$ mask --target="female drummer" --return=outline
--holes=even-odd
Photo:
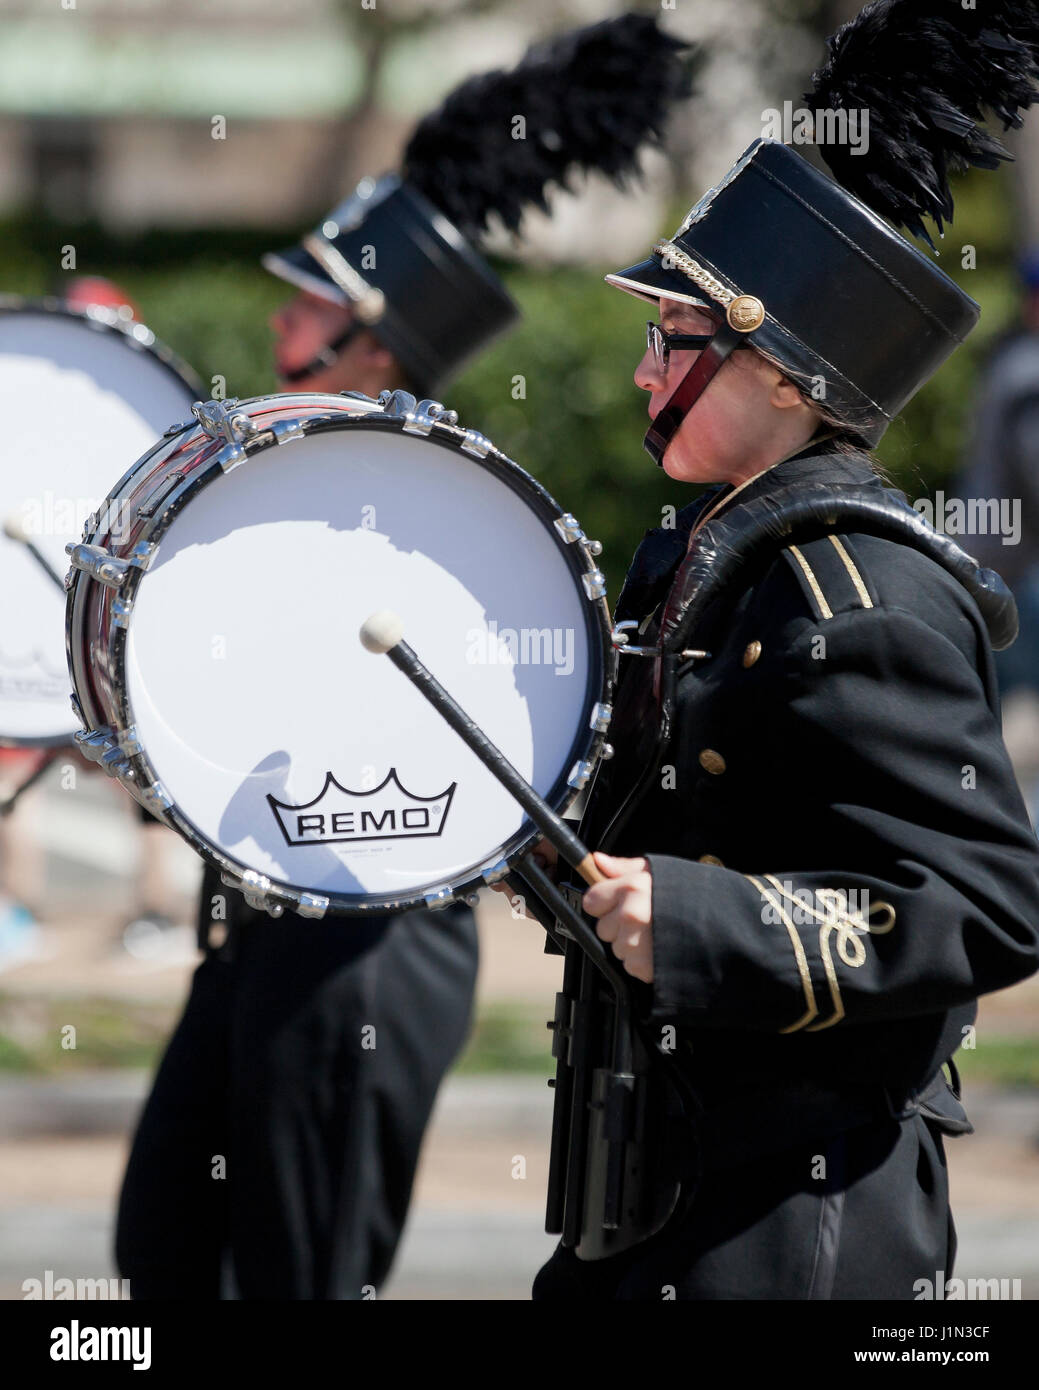
[[[975,1047],[976,997],[1024,978],[1038,966],[1039,851],[1002,742],[990,637],[975,598],[937,559],[908,543],[842,525],[836,500],[832,533],[758,551],[706,611],[677,666],[670,743],[647,763],[645,728],[657,726],[661,661],[624,656],[611,730],[616,756],[599,770],[581,828],[608,880],[585,891],[583,906],[632,979],[643,1016],[682,1059],[703,1113],[672,1128],[673,1172],[698,1171],[671,1219],[644,1237],[560,1247],[535,1282],[536,1298],[838,1299],[943,1297],[955,1252],[942,1136],[970,1127],[941,1069],[959,1047]],[[691,212],[676,237],[607,281],[649,303],[657,315],[634,380],[649,396],[648,451],[676,482],[717,485],[641,544],[620,597],[617,619],[638,622],[641,648],[657,646],[686,596],[692,559],[723,563],[725,537],[749,514],[850,490],[906,510],[876,472],[868,449],[976,322],[978,307],[926,257],[787,146],[760,140]]]

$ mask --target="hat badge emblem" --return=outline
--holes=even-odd
[[[732,300],[727,309],[727,318],[730,326],[739,332],[750,332],[760,327],[765,319],[765,310],[761,301],[754,296],[741,295]]]

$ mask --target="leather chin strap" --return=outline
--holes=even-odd
[[[644,449],[661,469],[666,451],[693,405],[733,351],[747,337],[725,322],[720,326],[696,361],[652,423],[644,439]]]
[[[343,332],[302,367],[283,374],[282,379],[288,384],[296,383],[329,368],[334,365],[342,351],[365,326],[359,320],[353,320]]]

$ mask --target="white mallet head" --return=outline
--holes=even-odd
[[[390,610],[381,610],[369,616],[360,629],[360,639],[365,649],[374,654],[384,654],[399,643],[403,636],[404,627],[402,619]]]
[[[3,521],[3,532],[9,538],[17,542],[25,543],[30,539],[22,518],[18,513],[11,513]]]

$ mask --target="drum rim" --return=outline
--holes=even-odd
[[[144,748],[136,744],[140,751],[126,753],[128,780],[120,778],[149,809],[185,839],[204,862],[231,878],[233,887],[263,895],[277,917],[286,908],[302,915],[349,919],[446,905],[469,898],[477,889],[504,877],[541,837],[527,819],[493,857],[465,869],[455,881],[432,880],[400,894],[353,895],[319,890],[260,874],[213,845],[174,801],[160,807],[151,804],[149,788],[161,786]],[[538,480],[487,439],[485,455],[464,450],[474,433],[438,420],[418,435],[491,471],[511,488],[545,524],[582,593],[591,670],[581,725],[577,728],[560,773],[545,799],[561,816],[574,804],[584,785],[571,786],[568,780],[579,762],[597,768],[608,733],[594,728],[593,709],[612,702],[617,662],[607,599],[589,598],[581,577],[599,572],[586,546],[577,537],[568,542],[555,522],[569,516]],[[203,487],[299,433],[277,435],[268,427],[242,443],[225,471],[219,450],[171,491],[136,541],[157,548],[177,516]],[[134,727],[126,677],[126,650],[135,597],[147,571],[133,566],[118,595],[129,606],[130,618],[126,625],[112,625],[107,653],[119,731],[124,733]],[[308,435],[360,427],[398,434],[407,433],[408,419],[373,402],[370,410],[342,409],[330,414],[280,417]],[[278,394],[233,402],[237,411],[272,402],[277,409]],[[83,574],[74,571],[67,612],[71,621]],[[338,402],[339,397],[313,393],[313,403]],[[311,905],[325,900],[328,906],[319,911]]]
[[[206,392],[201,379],[187,361],[161,340],[147,324],[136,320],[122,320],[106,306],[95,306],[79,309],[54,296],[31,297],[0,292],[0,315],[31,313],[58,318],[66,318],[80,323],[95,331],[106,331],[116,334],[130,350],[146,353],[156,358],[164,367],[175,375],[188,392],[198,399]],[[148,336],[147,341],[134,335],[134,328],[144,329]]]
[[[0,292],[0,316],[11,316],[22,313],[73,320],[97,332],[109,331],[117,335],[129,350],[150,355],[176,378],[186,391],[197,398],[204,393],[203,383],[188,363],[166,344],[144,323],[123,320],[102,305],[89,309],[77,309],[56,296],[26,296]],[[75,702],[76,688],[74,683],[69,695],[73,700],[73,724],[66,733],[30,736],[0,734],[0,748],[32,750],[75,747],[76,732],[74,719],[83,720]],[[161,439],[121,477],[118,487],[143,463],[151,456],[166,438]],[[70,664],[68,615],[71,590],[66,596],[66,657]],[[133,335],[134,327],[143,328],[149,336],[146,341]]]

